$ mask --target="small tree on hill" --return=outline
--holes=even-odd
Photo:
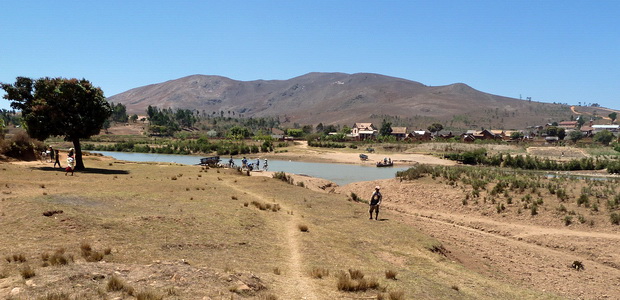
[[[579,116],[577,119],[578,128],[581,128],[585,123],[586,122],[584,118],[582,117],[584,116]]]
[[[438,132],[442,130],[443,130],[443,125],[439,123],[433,123],[427,128],[433,135]]]
[[[617,118],[617,113],[615,112],[610,113],[608,116],[611,120],[612,125],[613,124]]]
[[[64,136],[65,140],[73,142],[75,152],[76,170],[84,170],[81,150],[80,139],[88,138],[99,133],[105,121],[111,114],[110,104],[106,101],[103,91],[85,79],[50,78],[46,77],[35,80],[25,77],[17,77],[15,84],[2,83],[1,86],[7,93],[4,98],[12,101],[11,106],[22,111],[23,122],[28,133],[32,137],[40,140],[44,140],[51,136]]]

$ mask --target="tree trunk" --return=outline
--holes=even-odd
[[[83,163],[81,147],[79,139],[74,139],[73,142],[75,153],[75,160],[76,164],[75,166],[75,170],[83,170],[86,168],[85,167]]]

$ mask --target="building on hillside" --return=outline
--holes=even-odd
[[[378,130],[374,127],[372,123],[355,123],[349,136],[353,138],[358,140],[362,140],[371,139],[377,136],[378,132]]]
[[[558,123],[558,127],[560,128],[569,129],[573,129],[577,128],[578,124],[578,121],[562,121]]]
[[[615,133],[620,131],[620,125],[592,125],[593,130],[592,133],[595,134],[597,133],[605,130]]]
[[[594,128],[591,126],[587,125],[583,125],[580,129],[580,132],[586,137],[592,136]]]
[[[391,127],[392,131],[391,130],[391,135],[396,137],[397,140],[403,140],[408,137],[407,132],[407,127]]]

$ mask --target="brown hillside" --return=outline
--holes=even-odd
[[[276,80],[238,81],[219,76],[194,75],[157,84],[136,88],[110,97],[108,101],[125,104],[130,113],[143,113],[149,105],[161,108],[179,108],[196,110],[203,114],[210,114],[221,111],[231,111],[246,117],[287,116],[291,122],[306,124],[328,123],[349,124],[361,121],[380,122],[384,117],[399,125],[425,128],[432,121],[442,122],[448,128],[521,128],[542,123],[569,119],[572,113],[569,106],[526,101],[484,93],[461,83],[444,86],[427,86],[417,82],[377,74],[363,73],[352,74],[336,73],[311,73],[286,80]]]

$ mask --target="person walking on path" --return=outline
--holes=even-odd
[[[380,187],[376,186],[374,191],[371,197],[370,204],[369,215],[370,213],[370,219],[373,219],[373,211],[375,211],[375,220],[378,220],[379,208],[382,200],[382,196],[380,192]]]
[[[71,172],[71,176],[73,176],[74,172],[74,165],[75,161],[73,156],[68,156],[67,160],[68,166],[66,167],[66,171],[65,175],[66,177],[68,173]]]
[[[51,162],[55,160],[55,150],[51,147],[53,146],[49,146],[50,156],[50,161],[48,162]]]
[[[55,168],[56,166],[57,163],[58,165],[58,167],[61,168],[62,168],[62,167],[59,160],[59,150],[54,150],[55,156],[55,162],[53,167]]]

